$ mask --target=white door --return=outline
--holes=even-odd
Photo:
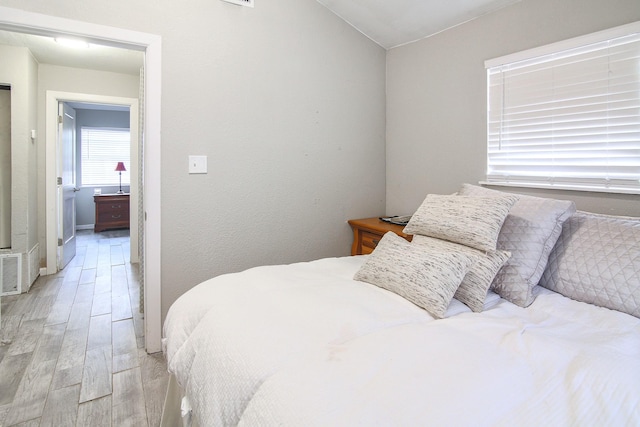
[[[59,102],[58,131],[58,166],[57,184],[58,194],[58,254],[57,258],[58,270],[62,270],[76,254],[76,213],[75,194],[77,190],[76,185],[76,157],[75,110],[64,103]]]

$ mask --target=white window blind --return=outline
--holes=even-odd
[[[640,193],[640,27],[631,24],[622,36],[616,31],[616,37],[595,41],[593,37],[585,37],[587,44],[580,44],[580,39],[572,39],[572,48],[555,49],[546,47],[543,55],[515,54],[513,63],[506,57],[487,62],[488,90],[488,141],[487,182],[500,184],[615,192]]]
[[[130,185],[130,133],[129,129],[81,127],[81,182],[83,186],[104,185],[119,185],[119,173],[114,170],[118,162],[123,162],[127,170],[122,173],[122,185]]]

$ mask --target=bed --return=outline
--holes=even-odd
[[[165,320],[163,345],[171,377],[163,415],[163,425],[221,426],[241,425],[322,426],[445,425],[449,426],[640,425],[640,219],[578,212],[572,202],[513,195],[465,184],[455,196],[428,195],[404,231],[415,236],[411,243],[389,233],[371,255],[331,258],[287,265],[259,267],[210,279],[188,291],[173,304]]]

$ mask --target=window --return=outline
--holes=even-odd
[[[117,163],[123,161],[127,170],[122,173],[122,185],[130,185],[130,129],[108,128],[101,128],[81,127],[81,182],[83,186],[119,185],[120,175],[115,170]]]
[[[557,188],[640,194],[640,22],[492,60],[486,61],[488,90],[487,139],[487,183],[547,188]]]

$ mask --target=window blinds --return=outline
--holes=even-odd
[[[81,182],[82,186],[103,185],[119,185],[119,173],[114,170],[118,162],[123,161],[127,170],[122,173],[122,184],[130,185],[130,129],[106,128],[97,128],[81,127]]]
[[[529,186],[578,189],[615,192],[640,193],[640,32],[634,33],[511,62],[501,61],[500,65],[487,66],[488,84],[488,155],[487,182]]]

